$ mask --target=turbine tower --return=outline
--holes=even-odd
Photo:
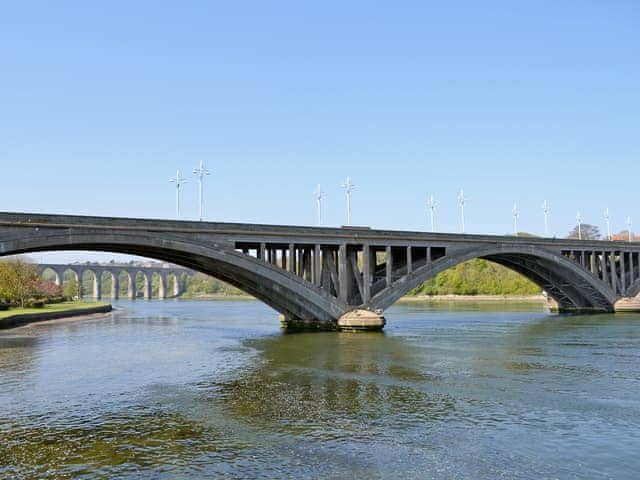
[[[514,236],[518,237],[518,218],[520,213],[517,207],[517,204],[514,203],[514,205],[512,211],[513,216],[514,220]]]

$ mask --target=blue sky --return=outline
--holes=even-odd
[[[639,1],[516,1],[465,1],[181,2],[3,2],[0,8],[0,164],[4,181],[0,190],[0,210],[166,218],[174,217],[174,189],[168,181],[179,167],[189,179],[182,194],[183,218],[197,219],[197,181],[191,172],[202,158],[212,174],[206,181],[206,220],[270,223],[316,224],[314,189],[319,182],[326,194],[323,206],[325,225],[345,224],[345,198],[340,186],[348,175],[357,186],[352,198],[352,224],[395,229],[429,229],[425,199],[432,193],[437,201],[436,228],[441,231],[460,231],[457,193],[463,187],[469,199],[465,210],[468,233],[506,233],[512,230],[511,208],[518,202],[521,231],[543,233],[542,201],[551,202],[551,232],[563,237],[574,225],[578,208],[585,222],[604,227],[603,210],[610,207],[614,232],[625,229],[628,214],[640,231],[640,210],[637,199],[640,170],[640,5]]]

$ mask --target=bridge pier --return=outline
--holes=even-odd
[[[129,280],[128,287],[128,298],[133,301],[136,297],[136,293],[135,278],[136,276],[134,272],[133,274],[129,274],[128,279]]]
[[[100,274],[95,272],[94,271],[93,293],[93,298],[98,299],[98,300],[102,298],[102,279]]]
[[[159,288],[158,295],[159,299],[166,299],[167,295],[166,294],[166,277],[164,273],[160,273],[159,276]]]
[[[382,331],[386,323],[386,320],[381,311],[373,311],[360,309],[356,309],[346,313],[339,318],[337,322],[330,321],[304,320],[281,314],[279,316],[280,323],[282,329],[289,332],[338,331],[350,332],[371,331]]]
[[[111,297],[113,299],[118,299],[119,297],[119,275],[116,273],[112,273]]]
[[[144,289],[143,293],[144,299],[148,299],[147,300],[152,298],[152,287],[151,276],[145,273],[144,276]]]

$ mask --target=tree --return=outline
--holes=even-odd
[[[79,295],[79,286],[77,281],[73,278],[63,283],[63,289],[62,293],[64,297],[72,299]]]
[[[53,282],[39,278],[36,284],[36,296],[51,299],[51,298],[60,297],[62,294],[62,286],[57,285]]]
[[[31,296],[38,294],[39,276],[36,267],[18,257],[14,259],[0,263],[0,297],[11,302],[19,301],[22,308],[24,308],[25,299]]]
[[[567,238],[572,239],[576,239],[580,238],[583,240],[597,240],[601,238],[599,227],[589,224],[583,224],[579,227],[577,226],[572,230],[568,234]],[[580,227],[580,233],[578,232]]]

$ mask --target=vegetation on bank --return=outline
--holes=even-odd
[[[483,259],[474,259],[460,264],[439,274],[434,278],[429,280],[410,292],[408,296],[425,295],[532,295],[541,293],[541,288],[520,274],[503,266]]]
[[[196,274],[186,279],[185,284],[185,290],[182,296],[184,298],[195,298],[209,296],[232,296],[236,297],[243,296],[249,296],[246,293],[222,281],[201,273],[196,273]]]
[[[54,283],[40,277],[36,267],[20,257],[15,257],[8,260],[0,261],[0,310],[4,310],[15,306],[37,308],[41,308],[50,303],[59,303],[65,300],[62,294],[62,288]]]

